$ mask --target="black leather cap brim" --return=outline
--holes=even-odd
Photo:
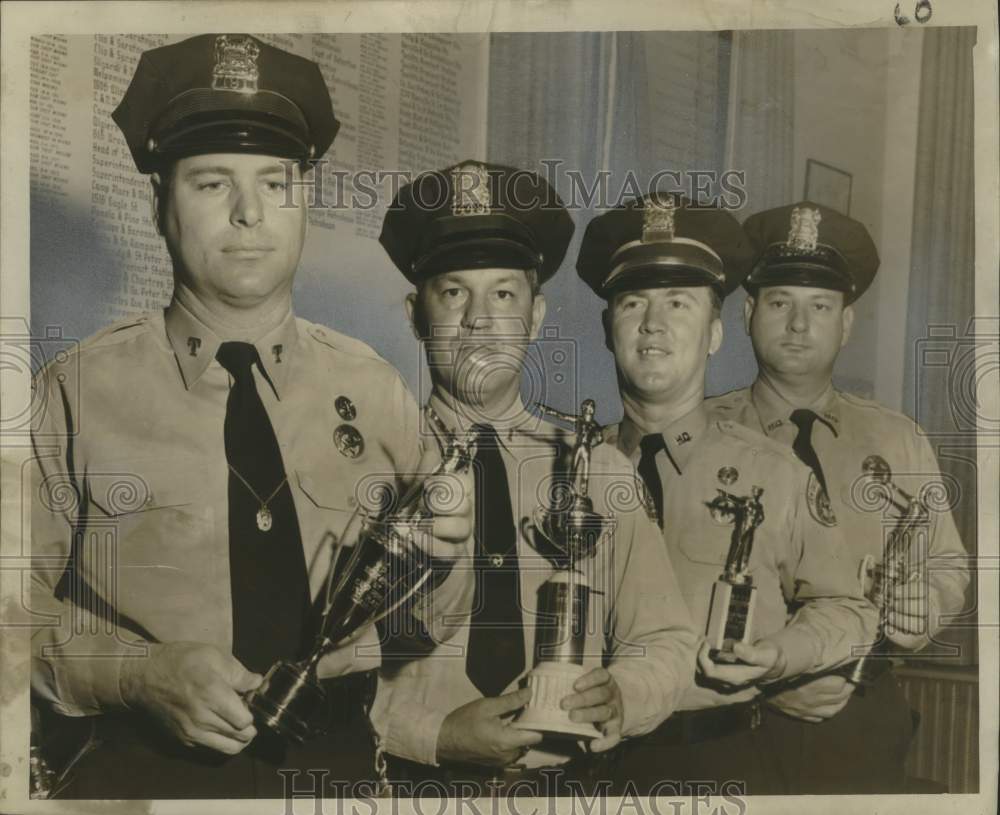
[[[782,263],[773,263],[756,268],[744,283],[747,291],[754,295],[760,288],[779,286],[811,287],[838,291],[845,294],[845,304],[853,302],[855,286],[849,275],[844,271],[832,269],[828,266],[799,260]]]
[[[612,279],[601,288],[600,295],[607,299],[620,292],[654,288],[711,287],[720,297],[724,297],[726,293],[717,277],[711,273],[699,267],[655,264],[634,267]]]
[[[302,162],[308,160],[310,146],[304,140],[301,133],[292,130],[285,126],[283,120],[266,118],[189,123],[184,127],[176,129],[156,145],[150,153],[150,163],[155,166],[166,160],[174,160],[187,156],[214,153],[254,153],[292,159]]]
[[[539,275],[539,283],[544,282],[538,254],[524,244],[505,238],[489,238],[471,237],[465,240],[456,241],[438,246],[420,259],[406,276],[411,283],[415,284],[441,273],[473,269],[506,268],[523,270],[536,269]]]

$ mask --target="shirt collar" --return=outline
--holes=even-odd
[[[541,421],[539,417],[528,412],[519,397],[503,415],[489,422],[481,412],[469,407],[434,388],[428,400],[428,407],[434,411],[448,430],[453,433],[467,433],[477,424],[488,424],[493,427],[502,446],[510,452],[518,448],[517,439],[538,428]]]
[[[529,412],[519,397],[504,414],[502,418],[492,421],[486,421],[485,417],[475,409],[458,402],[434,387],[427,403],[427,408],[435,412],[450,433],[469,432],[476,423],[488,424],[494,428],[502,448],[517,460],[522,460],[525,455],[537,455],[540,445],[548,447],[556,453],[564,443],[573,443],[574,436],[572,428],[546,420],[543,416]],[[424,432],[433,432],[436,437],[439,430],[424,416]]]
[[[298,337],[294,314],[290,309],[276,326],[263,335],[255,336],[251,333],[234,336],[231,330],[210,326],[205,319],[195,315],[189,307],[174,298],[165,309],[164,318],[167,336],[178,362],[186,390],[192,388],[214,360],[220,344],[228,340],[250,342],[256,347],[260,358],[261,371],[271,384],[279,399],[287,382],[290,363]]]
[[[709,426],[709,419],[703,403],[699,404],[687,414],[672,422],[665,428],[646,427],[634,417],[626,415],[619,427],[617,437],[617,445],[620,451],[632,459],[644,436],[657,432],[662,434],[669,459],[678,473],[682,474],[698,441],[704,436]]]
[[[776,430],[786,424],[791,424],[790,417],[793,410],[800,408],[810,409],[816,413],[821,423],[827,426],[835,437],[839,436],[841,419],[839,405],[832,383],[809,405],[795,405],[786,399],[766,380],[758,378],[751,387],[751,398],[759,417],[765,434],[770,435]]]

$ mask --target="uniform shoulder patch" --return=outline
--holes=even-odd
[[[828,527],[833,527],[837,525],[837,519],[826,490],[820,483],[814,472],[810,468],[806,490],[807,503],[811,516],[819,523]]]

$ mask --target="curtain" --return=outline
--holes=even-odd
[[[976,495],[977,488],[975,414],[977,400],[974,355],[977,344],[969,316],[975,313],[974,216],[974,89],[972,51],[975,41],[975,28],[931,28],[924,33],[916,158],[911,273],[908,305],[906,378],[903,409],[918,419],[936,451],[943,475],[957,485],[959,502],[953,514],[969,554],[977,552]],[[945,639],[963,646],[962,662],[977,662],[975,630],[945,631]]]
[[[501,33],[491,35],[487,159],[550,175],[564,201],[570,204],[577,228],[560,271],[544,289],[548,304],[545,335],[535,346],[536,365],[529,364],[522,396],[546,400],[557,408],[575,411],[584,396],[597,400],[599,421],[617,420],[621,414],[612,357],[605,347],[601,318],[603,303],[577,279],[574,268],[585,226],[596,213],[625,199],[642,195],[658,171],[720,170],[722,166],[728,104],[730,36],[724,32],[615,32]],[[607,172],[605,194],[586,201],[587,193],[571,183],[566,171],[577,171],[587,191],[592,191],[599,172]],[[677,189],[670,179],[663,176],[658,189]],[[542,161],[560,162],[558,171],[547,172]],[[722,374],[730,382],[740,371],[734,367]],[[629,175],[638,183],[629,187]]]
[[[744,173],[747,198],[744,206],[734,214],[742,221],[747,215],[794,201],[793,183],[794,61],[794,31],[738,31],[733,33],[724,168]],[[756,376],[757,368],[752,346],[743,326],[743,292],[740,288],[726,299],[722,315],[725,336],[724,353],[713,358],[709,367],[706,386],[710,395],[751,384]]]

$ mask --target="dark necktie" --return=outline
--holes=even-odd
[[[309,586],[298,521],[275,433],[254,381],[251,365],[261,363],[255,346],[247,343],[227,342],[220,346],[216,357],[234,379],[227,401],[224,434],[227,461],[229,466],[228,496],[230,568],[233,628],[233,655],[251,670],[263,673],[278,659],[295,657],[300,650],[309,598]]]
[[[495,431],[491,426],[477,425],[477,447],[474,462],[475,496],[475,592],[465,670],[470,680],[485,697],[496,697],[525,669],[523,622],[520,604],[519,566],[516,546],[517,536],[511,505],[509,486]]]
[[[792,446],[793,450],[799,459],[813,471],[824,492],[827,492],[826,480],[818,456],[812,444],[811,435],[813,426],[818,417],[816,413],[807,409],[798,409],[791,412],[790,419],[798,428],[798,432]]]
[[[663,517],[664,507],[662,482],[657,467],[655,459],[657,453],[666,448],[662,433],[653,433],[643,437],[640,444],[641,454],[637,469],[638,474],[643,480],[653,502],[655,508],[657,524],[663,529]]]

